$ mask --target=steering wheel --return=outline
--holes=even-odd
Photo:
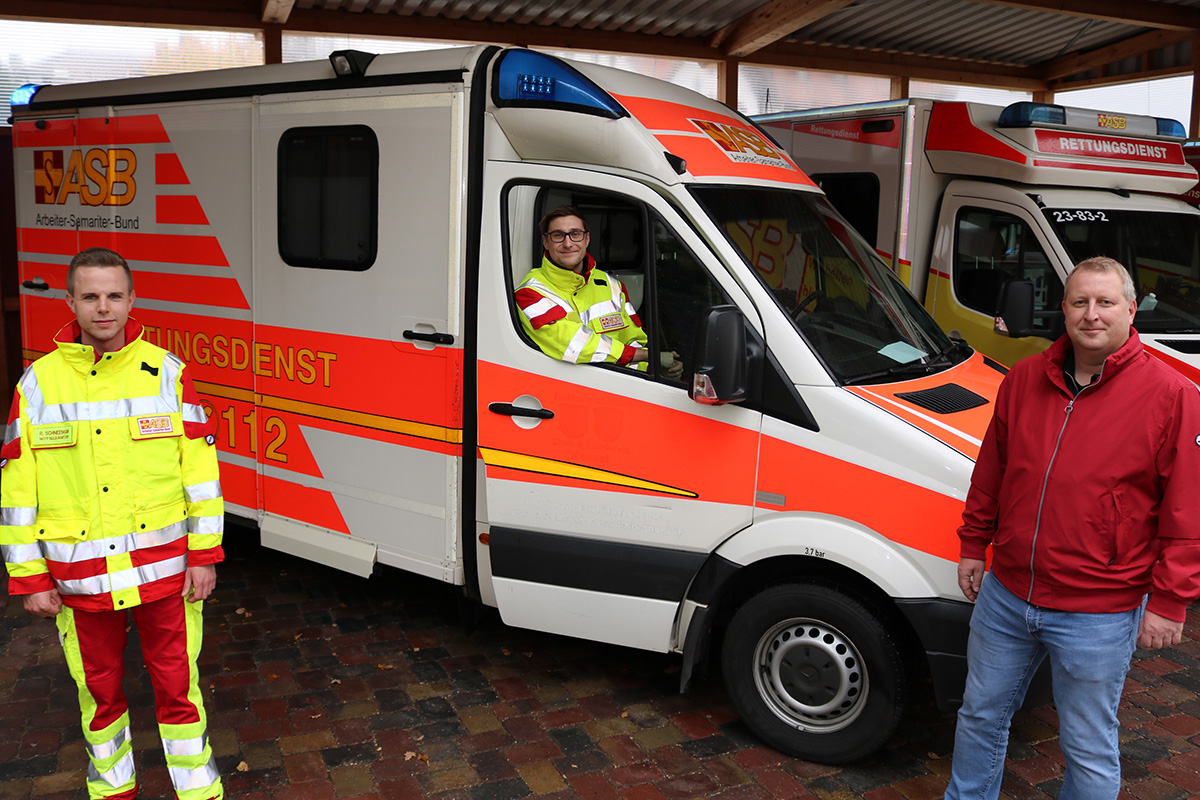
[[[791,315],[793,320],[798,322],[802,313],[814,300],[819,300],[825,298],[824,292],[817,290],[812,292],[799,302]]]

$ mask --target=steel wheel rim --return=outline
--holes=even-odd
[[[809,618],[794,618],[776,624],[761,637],[754,654],[756,688],[774,714],[790,726],[809,732],[828,733],[846,728],[862,714],[869,691],[868,676],[861,655],[847,636],[826,623]]]

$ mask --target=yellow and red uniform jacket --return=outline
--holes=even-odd
[[[126,346],[99,356],[92,347],[78,343],[80,328],[73,322],[55,335],[56,350],[32,364],[19,381],[0,453],[0,542],[13,596],[58,589],[66,606],[83,611],[124,609],[182,592],[186,568],[222,561],[223,504],[213,430],[183,362],[172,353],[142,340],[142,326],[131,318],[126,325]]]

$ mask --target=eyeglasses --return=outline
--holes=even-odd
[[[544,234],[549,239],[554,243],[562,243],[568,236],[572,242],[581,242],[588,235],[587,231],[576,229],[568,232],[557,230]]]

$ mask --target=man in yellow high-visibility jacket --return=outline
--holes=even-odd
[[[142,326],[128,316],[134,300],[132,275],[125,260],[112,250],[92,247],[74,256],[67,273],[67,302],[77,319],[55,335],[56,350],[30,365],[19,381],[0,453],[0,541],[12,596],[23,595],[25,608],[34,615],[55,618],[68,666],[78,686],[88,764],[88,797],[128,800],[138,795],[127,706],[121,685],[128,613],[132,611],[154,689],[157,720],[172,784],[179,800],[211,800],[225,796],[208,739],[196,664],[201,644],[201,609],[216,584],[215,563],[222,561],[223,505],[213,431],[182,360],[142,339]]]
[[[546,355],[573,363],[610,363],[646,372],[649,359],[646,333],[623,284],[596,266],[595,260],[587,252],[590,236],[587,221],[572,206],[560,206],[547,214],[540,223],[545,254],[541,264],[530,271],[514,293],[522,327]],[[660,360],[665,376],[676,380],[682,373],[682,364],[674,353],[661,353]]]

